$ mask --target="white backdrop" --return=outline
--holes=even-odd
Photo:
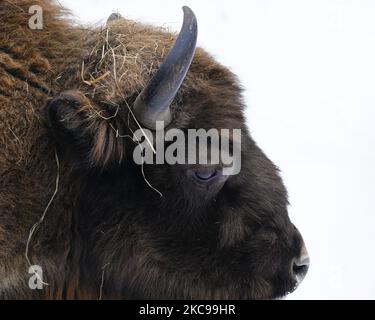
[[[113,10],[135,20],[166,26],[175,31],[179,30],[182,19],[181,6],[186,4],[192,8],[197,15],[199,26],[199,44],[238,74],[246,90],[245,95],[248,105],[247,114],[249,126],[254,138],[271,159],[280,167],[290,195],[290,217],[304,236],[311,258],[310,271],[300,287],[289,299],[375,299],[375,188],[375,1],[324,0],[306,1],[296,0],[242,1],[214,0],[210,1],[194,0],[95,0],[59,0],[62,4],[72,9],[81,22],[104,22]]]

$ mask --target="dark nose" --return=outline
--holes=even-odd
[[[301,283],[302,281],[305,277],[309,268],[310,263],[310,259],[306,249],[304,245],[303,246],[299,257],[292,260],[292,273],[297,282],[297,284]]]

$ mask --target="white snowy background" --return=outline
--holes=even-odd
[[[290,195],[290,217],[303,234],[311,257],[311,265],[308,275],[297,291],[290,295],[288,299],[375,299],[375,70],[375,1],[353,0],[317,0],[313,1],[289,0],[259,0],[255,1],[223,0],[148,0],[60,0],[61,4],[70,8],[81,22],[103,23],[112,12],[117,11],[130,19],[168,27],[174,31],[178,31],[182,21],[182,5],[189,5],[197,15],[199,26],[199,44],[237,74],[246,90],[247,114],[249,126],[254,138],[270,158],[280,167]]]

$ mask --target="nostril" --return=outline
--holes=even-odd
[[[306,275],[309,268],[310,260],[308,256],[306,255],[296,259],[294,259],[292,265],[292,271],[298,283],[299,283],[303,280]]]

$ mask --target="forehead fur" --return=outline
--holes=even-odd
[[[177,35],[164,29],[146,25],[122,18],[113,23],[94,32],[90,31],[89,55],[84,59],[82,67],[82,84],[80,89],[97,101],[111,105],[121,104],[125,101],[131,103],[135,96],[139,94],[159,67],[172,47]],[[207,103],[216,109],[210,111],[220,112],[220,107],[230,108],[233,113],[241,113],[241,91],[236,78],[229,70],[218,63],[202,49],[197,48],[191,67],[175,100],[174,106],[188,102],[195,104],[196,111]],[[194,106],[189,106],[189,112],[194,112]]]

